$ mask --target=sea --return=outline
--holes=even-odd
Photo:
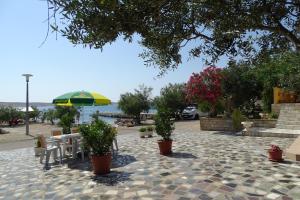
[[[80,113],[80,118],[78,123],[80,124],[87,123],[91,122],[92,118],[91,115],[96,112],[98,111],[104,113],[124,113],[118,108],[118,104],[117,103],[113,103],[109,105],[99,106],[87,106],[79,107],[78,110]],[[107,117],[101,117],[103,116],[99,117],[106,122],[110,124],[114,124],[114,122],[116,119],[117,118]],[[54,106],[38,106],[40,107],[36,107],[41,111],[44,112],[50,109],[54,109],[56,107]],[[155,109],[151,109],[150,108],[149,113],[155,113],[156,111]]]

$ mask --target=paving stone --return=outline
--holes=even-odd
[[[133,185],[144,185],[145,183],[145,181],[137,181],[133,182]]]
[[[271,193],[266,196],[268,199],[278,199],[276,198],[280,197],[280,195],[275,193]]]
[[[137,191],[137,193],[139,196],[143,196],[148,194],[150,193],[146,190],[139,190],[141,191]]]
[[[107,195],[117,195],[118,193],[118,191],[116,190],[110,190],[105,193]]]
[[[124,198],[131,198],[135,196],[136,196],[136,192],[125,192],[124,194]]]
[[[119,148],[119,153],[114,159],[111,174],[103,176],[94,176],[90,163],[88,159],[83,162],[79,159],[74,161],[70,160],[65,160],[63,165],[50,165],[50,170],[44,170],[38,158],[34,157],[32,148],[19,149],[10,151],[0,151],[0,199],[87,199],[185,199],[214,199],[218,200],[229,199],[243,200],[270,199],[300,199],[300,179],[299,172],[300,162],[275,163],[269,162],[265,151],[272,143],[276,143],[284,150],[294,139],[286,138],[243,137],[225,133],[198,131],[175,131],[174,137],[173,156],[160,156],[157,147],[157,137],[149,138],[141,140],[135,133],[118,136]]]

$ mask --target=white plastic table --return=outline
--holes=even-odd
[[[77,156],[77,154],[78,144],[77,139],[81,138],[81,134],[79,133],[71,133],[73,134],[69,134],[53,136],[51,138],[58,142],[59,144],[61,143],[65,143],[69,140],[67,139],[72,139],[72,157],[74,160]]]

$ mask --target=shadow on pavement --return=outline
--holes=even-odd
[[[90,160],[88,157],[85,157],[85,161],[81,161],[80,157],[79,159],[73,160],[71,159],[64,161],[64,164],[67,164],[68,168],[73,169],[81,170],[86,171],[92,171],[92,168]],[[112,161],[112,165],[111,167],[112,169],[115,168],[123,167],[136,161],[136,158],[133,156],[129,155],[125,155],[119,154],[114,157]]]
[[[192,159],[190,158],[195,159],[199,158],[190,153],[173,152],[172,154],[168,155],[166,156],[168,157],[177,158],[188,159]]]
[[[112,168],[124,167],[125,166],[132,163],[137,161],[135,157],[131,155],[125,155],[119,154],[118,156],[117,154],[115,158],[113,158],[112,163]]]
[[[237,136],[244,136],[241,134],[239,134],[235,132],[231,132],[227,131],[229,132],[225,131],[217,131],[219,132],[215,132],[211,134],[222,135]]]
[[[132,180],[130,178],[130,177],[132,173],[116,171],[112,171],[108,174],[104,175],[96,175],[91,177],[92,180],[98,183],[100,183],[109,186],[118,185],[116,184],[121,183]]]

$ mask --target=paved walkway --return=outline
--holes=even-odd
[[[119,155],[114,161],[112,171],[108,176],[93,176],[88,159],[84,162],[79,161],[58,166],[54,166],[49,170],[43,171],[43,167],[33,155],[33,149],[29,148],[0,152],[0,199],[122,199],[178,199],[182,200],[195,199],[233,199],[237,200],[276,199],[300,199],[300,163],[295,162],[273,163],[267,160],[266,151],[270,144],[275,142],[285,149],[294,139],[289,138],[268,138],[237,136],[211,132],[202,132],[194,130],[186,130],[179,126],[174,135],[174,142],[173,155],[168,157],[159,155],[156,141],[158,137],[147,139],[140,139],[137,133],[118,135],[120,151]]]

